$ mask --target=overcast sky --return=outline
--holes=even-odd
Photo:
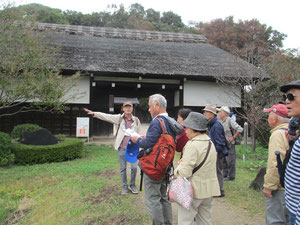
[[[219,18],[224,19],[229,16],[234,16],[236,22],[239,20],[249,20],[255,18],[259,20],[262,23],[288,35],[288,36],[283,43],[285,48],[300,48],[300,11],[300,0],[247,0],[249,1],[241,0],[109,0],[28,0],[15,0],[16,5],[32,3],[39,3],[54,8],[58,8],[62,10],[72,10],[79,11],[83,13],[89,13],[102,11],[106,10],[108,5],[113,4],[119,5],[122,4],[127,8],[134,3],[138,3],[144,6],[145,10],[152,8],[157,11],[163,12],[172,11],[180,16],[186,25],[189,21],[204,22],[208,22],[214,19]]]

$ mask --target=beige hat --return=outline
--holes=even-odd
[[[211,104],[207,104],[205,108],[204,107],[204,111],[207,111],[212,113],[216,115],[217,115],[216,109],[216,105]]]
[[[230,110],[228,106],[222,106],[221,108],[217,108],[217,112],[218,110],[219,112],[222,111],[226,112],[228,115],[230,112]]]

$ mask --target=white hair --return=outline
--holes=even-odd
[[[167,101],[164,96],[163,96],[160,94],[153,94],[155,95],[151,95],[149,98],[149,99],[152,103],[154,107],[157,103],[159,103],[162,108],[166,109],[167,107]]]
[[[287,118],[280,116],[273,112],[269,112],[272,113],[273,117],[275,114],[277,116],[279,121],[283,123],[289,123],[290,119],[291,118]]]

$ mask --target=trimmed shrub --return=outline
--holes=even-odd
[[[58,141],[64,141],[66,138],[65,134],[59,134],[54,136],[56,137]]]
[[[12,146],[11,139],[9,135],[3,132],[0,132],[0,166],[6,166],[13,163],[15,158],[13,153],[11,152],[12,148]]]
[[[22,133],[26,131],[31,132],[41,129],[41,127],[35,124],[20,124],[22,125],[18,125],[14,127],[11,133],[11,137],[14,139],[18,139],[18,140],[22,139]]]
[[[60,162],[77,158],[81,158],[83,151],[83,141],[79,139],[71,138],[63,141],[57,144],[53,145],[40,146],[32,145],[26,145],[19,143],[13,143],[13,151],[15,155],[15,162],[19,164],[32,164],[56,162]]]

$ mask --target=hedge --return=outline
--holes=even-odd
[[[26,145],[19,143],[13,143],[13,151],[15,155],[15,163],[20,164],[33,164],[55,162],[60,162],[77,158],[81,158],[83,151],[83,141],[79,139],[69,138],[57,144],[53,145],[40,146],[32,145]]]
[[[7,166],[13,163],[15,158],[11,151],[12,149],[12,144],[11,139],[9,135],[3,132],[0,132],[0,166]]]
[[[22,125],[18,125],[14,127],[11,133],[11,137],[14,139],[22,139],[22,135],[25,131],[30,132],[31,132],[41,129],[41,127],[35,124],[20,124]]]

